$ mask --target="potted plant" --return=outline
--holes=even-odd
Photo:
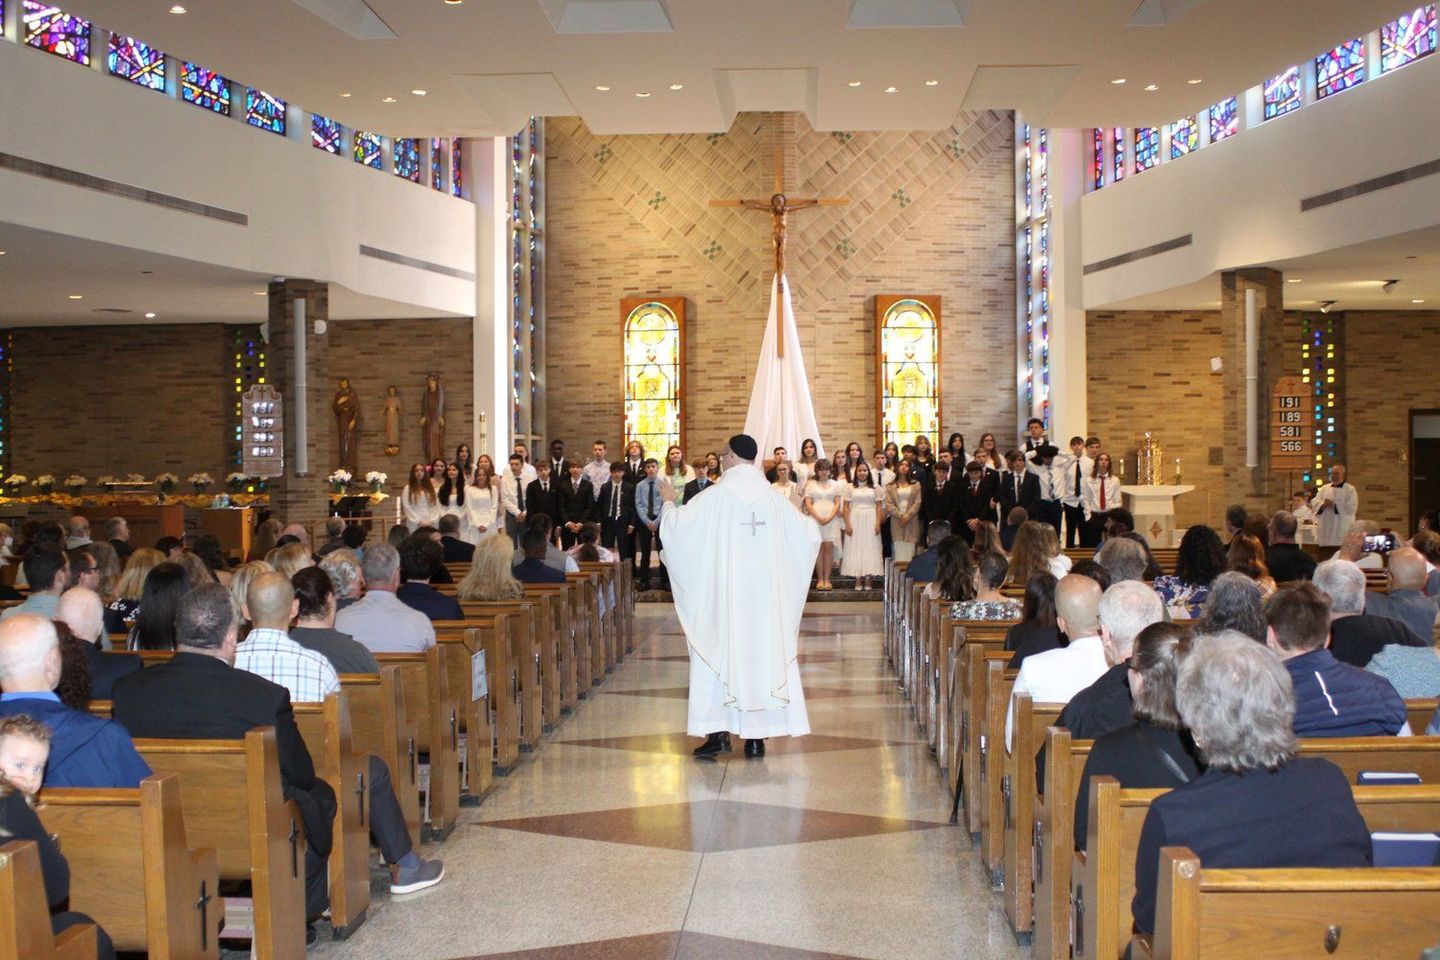
[[[365,479],[369,483],[372,493],[381,493],[388,478],[386,473],[378,471],[371,471],[366,474]]]
[[[73,474],[63,480],[63,485],[69,494],[74,497],[79,497],[88,481],[83,475]]]
[[[327,481],[331,484],[333,493],[338,494],[344,493],[347,486],[352,479],[352,474],[343,468],[336,470],[327,477]]]
[[[12,497],[20,495],[20,491],[23,486],[29,482],[29,478],[20,474],[12,474],[4,479],[4,483],[7,495]]]
[[[195,494],[203,494],[213,482],[212,479],[208,473],[200,472],[191,475],[188,479]]]
[[[53,490],[55,479],[51,474],[45,474],[37,477],[34,481],[34,485],[42,494],[46,495],[50,494]]]
[[[104,475],[96,479],[96,484],[106,493],[113,493],[116,478],[110,475]]]
[[[245,473],[236,471],[228,474],[225,479],[227,490],[232,493],[239,493],[244,492],[248,478]]]
[[[165,472],[157,475],[154,482],[159,489],[162,501],[173,491],[178,483],[178,478],[174,473]]]

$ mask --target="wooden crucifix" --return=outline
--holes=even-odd
[[[732,208],[768,211],[772,217],[775,281],[777,303],[781,294],[780,284],[785,272],[785,250],[788,237],[788,216],[790,212],[812,207],[848,205],[849,198],[824,197],[796,198],[787,197],[784,192],[784,169],[782,148],[777,145],[775,152],[775,192],[769,199],[713,199],[708,202],[711,207]],[[784,358],[785,343],[784,314],[781,310],[777,342],[778,357]]]

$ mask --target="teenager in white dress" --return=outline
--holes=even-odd
[[[462,524],[467,542],[478,544],[482,539],[494,535],[500,528],[500,497],[498,485],[489,468],[482,463],[478,463],[473,474],[473,480],[466,490],[466,522]]]
[[[822,539],[816,561],[817,590],[832,590],[830,579],[835,557],[841,553],[842,545],[843,521],[841,517],[844,495],[844,485],[832,477],[832,463],[827,460],[817,460],[814,466],[816,475],[804,487],[803,507],[805,513],[819,524]]]
[[[429,470],[429,481],[436,492],[444,484],[447,461],[442,457],[434,460],[431,464]]]
[[[814,467],[817,457],[817,443],[812,439],[808,438],[802,441],[799,458],[795,461],[792,472],[795,482],[801,486],[802,490],[804,486],[814,475]]]
[[[794,481],[791,475],[791,466],[789,462],[783,460],[774,464],[776,480],[770,485],[785,497],[799,511],[804,512],[801,498],[802,486]]]
[[[883,491],[875,485],[869,464],[862,459],[855,463],[851,482],[844,501],[845,537],[841,573],[855,578],[857,589],[868,590],[871,578],[880,576],[883,571],[881,528],[884,518]]]
[[[454,463],[448,465],[444,473],[444,480],[437,494],[438,504],[437,517],[453,513],[460,521],[460,537],[468,542],[473,542],[469,527],[465,498],[466,485]]]
[[[1111,459],[1109,454],[1101,452],[1095,457],[1089,477],[1084,478],[1082,504],[1085,515],[1085,525],[1081,531],[1081,547],[1099,546],[1107,512],[1120,506],[1120,480],[1111,474]]]
[[[412,467],[407,485],[401,496],[402,513],[404,522],[409,531],[413,532],[420,527],[435,523],[438,511],[438,501],[435,489],[430,483],[425,464],[416,462]]]

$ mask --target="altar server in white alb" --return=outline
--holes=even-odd
[[[1330,469],[1330,482],[1320,487],[1309,505],[1316,515],[1317,529],[1317,543],[1322,546],[1339,546],[1350,526],[1355,522],[1358,512],[1358,493],[1353,485],[1345,481],[1346,471],[1344,465],[1336,464]]]
[[[674,603],[690,649],[690,688],[687,733],[708,738],[694,756],[710,760],[730,750],[730,734],[744,738],[746,757],[763,757],[765,737],[806,735],[810,731],[797,661],[798,630],[820,542],[819,527],[770,485],[755,461],[758,444],[744,433],[730,439],[720,480],[703,496],[676,506],[673,489],[664,484],[659,534],[666,554],[684,560],[669,566]]]

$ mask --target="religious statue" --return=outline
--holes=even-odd
[[[401,441],[401,425],[403,413],[401,401],[398,394],[398,388],[394,385],[389,385],[387,389],[387,395],[383,405],[385,452],[386,456],[395,456],[399,454]]]
[[[359,397],[352,388],[348,378],[342,377],[338,381],[338,388],[332,403],[332,410],[335,416],[339,443],[339,466],[349,471],[353,474],[357,472],[357,436],[361,415]]]
[[[445,416],[445,397],[439,374],[431,373],[426,376],[426,388],[422,400],[420,424],[423,432],[423,441],[426,463],[445,458],[444,438]]]

